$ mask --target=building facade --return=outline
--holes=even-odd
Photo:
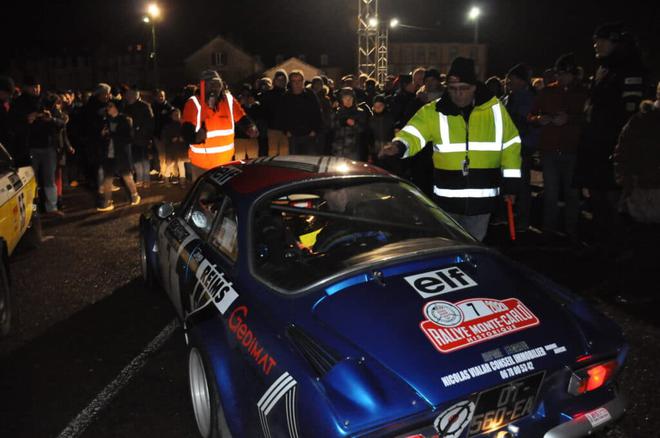
[[[201,47],[185,59],[184,64],[184,70],[185,80],[190,83],[198,83],[201,72],[207,69],[212,69],[217,71],[228,84],[235,86],[263,71],[263,66],[259,58],[248,53],[233,43],[219,36],[217,36]]]
[[[389,74],[401,74],[408,73],[420,66],[437,68],[442,73],[446,73],[453,59],[459,56],[471,58],[475,61],[476,72],[479,79],[484,80],[486,76],[487,54],[487,46],[483,44],[455,43],[398,42],[389,42]]]

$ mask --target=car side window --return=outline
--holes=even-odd
[[[236,261],[238,250],[238,241],[237,237],[238,225],[238,219],[236,210],[230,198],[226,196],[222,212],[210,239],[212,245],[232,261]]]
[[[214,222],[220,212],[225,197],[221,190],[216,185],[204,180],[198,187],[188,208],[184,216],[184,220],[197,232],[201,239],[205,240],[208,237]]]

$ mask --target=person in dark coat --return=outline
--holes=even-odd
[[[101,193],[104,179],[102,164],[102,158],[105,140],[102,135],[102,131],[105,125],[106,106],[110,98],[111,87],[107,84],[103,83],[98,83],[94,89],[92,94],[84,105],[81,116],[80,125],[81,142],[84,146],[83,150],[85,158],[87,181],[91,183],[92,181],[96,182],[96,187]]]
[[[414,102],[416,96],[415,91],[415,84],[413,83],[411,75],[400,75],[398,79],[398,84],[399,88],[390,101],[390,110],[394,119],[395,125],[395,129],[402,129],[407,123],[410,118],[414,115],[414,111],[410,112],[414,109],[413,101]]]
[[[557,232],[559,228],[559,208],[558,204],[561,194],[565,204],[564,211],[564,229],[573,243],[578,243],[579,192],[573,185],[576,160],[576,152],[579,144],[584,123],[584,106],[587,99],[587,91],[581,84],[578,78],[578,69],[572,53],[560,56],[555,64],[558,80],[549,84],[538,92],[527,119],[539,129],[538,147],[540,151],[543,169],[543,229],[547,232]]]
[[[41,86],[38,80],[31,76],[26,76],[23,82],[22,93],[14,101],[9,113],[9,117],[11,128],[11,136],[13,141],[10,144],[11,148],[9,151],[12,155],[17,167],[22,167],[32,164],[29,149],[29,132],[36,115],[42,110],[41,93]]]
[[[17,163],[19,167],[25,164],[20,162],[24,159],[24,152],[28,152],[35,175],[39,183],[40,194],[46,211],[47,216],[64,216],[57,206],[57,194],[56,179],[57,157],[55,141],[56,131],[66,123],[61,119],[53,116],[46,103],[41,96],[41,86],[39,81],[29,76],[25,81],[22,95],[16,100],[14,108],[17,125],[17,137],[21,141],[16,145],[23,147],[18,151],[20,159]]]
[[[320,152],[325,155],[327,152],[329,144],[328,140],[333,110],[333,104],[329,96],[330,92],[328,86],[324,85],[323,79],[318,76],[312,79],[310,90],[316,95],[321,114],[321,127],[320,131],[317,135],[317,141],[319,144]]]
[[[332,132],[331,153],[333,156],[342,157],[354,160],[359,160],[362,155],[362,146],[361,141],[363,134],[367,128],[367,116],[364,110],[363,110],[356,105],[356,99],[354,89],[347,87],[340,89],[340,104],[333,115],[332,124]]]
[[[133,125],[132,158],[138,186],[149,187],[150,179],[150,165],[148,155],[154,134],[154,115],[151,106],[140,98],[139,90],[131,87],[126,93],[126,104],[124,110],[125,115],[131,118]],[[164,168],[165,166],[163,157],[159,157],[161,162],[159,167]]]
[[[318,100],[312,91],[305,89],[303,71],[295,70],[289,74],[290,90],[286,92],[283,102],[284,129],[289,140],[289,153],[296,155],[320,155],[323,151],[322,145],[317,140],[316,136],[321,130],[321,113]]]
[[[102,156],[102,165],[104,173],[103,192],[104,199],[102,205],[96,210],[105,212],[114,210],[114,204],[112,198],[112,184],[115,172],[121,176],[131,196],[131,205],[138,205],[142,199],[139,195],[133,178],[131,166],[131,144],[133,139],[131,119],[119,111],[118,104],[114,101],[109,101],[106,106],[107,116],[101,134],[104,140]]]
[[[154,100],[151,106],[154,116],[154,137],[160,140],[163,127],[171,121],[171,114],[175,107],[167,101],[165,91],[161,89],[155,90]]]
[[[166,173],[172,176],[172,182],[184,185],[186,176],[184,163],[189,160],[187,155],[188,147],[182,136],[181,130],[182,126],[181,113],[178,109],[174,109],[170,115],[170,122],[164,125],[161,134],[161,140],[163,141],[166,166]]]
[[[660,224],[660,82],[657,88],[657,98],[656,102],[646,101],[642,102],[641,111],[632,117],[622,130],[614,156],[614,165],[616,180],[623,190],[622,197],[622,203],[625,211],[637,222],[651,224]]]
[[[272,83],[273,88],[262,93],[261,99],[261,103],[263,107],[267,132],[268,147],[266,147],[265,142],[262,141],[260,156],[264,151],[268,155],[283,155],[287,153],[288,149],[288,140],[284,132],[285,130],[283,115],[283,104],[288,82],[288,74],[283,70],[278,70],[274,75]]]
[[[520,63],[514,66],[508,71],[505,81],[506,94],[503,98],[503,102],[519,133],[521,140],[521,155],[522,159],[521,172],[521,180],[517,196],[515,224],[518,232],[526,232],[530,226],[531,205],[532,201],[531,178],[531,171],[533,156],[536,151],[538,140],[538,129],[527,120],[534,101],[535,93],[531,86],[531,80],[532,72],[530,66]]]
[[[14,82],[10,77],[0,77],[0,143],[12,154],[13,147],[11,125],[9,113],[12,103],[12,99],[15,87]]]
[[[597,28],[593,36],[596,59],[598,67],[591,85],[591,91],[586,107],[586,123],[583,140],[578,151],[576,182],[578,186],[589,190],[597,239],[608,247],[615,250],[620,240],[620,220],[617,210],[620,192],[614,178],[613,164],[611,158],[621,130],[630,117],[636,112],[643,96],[644,84],[644,69],[633,36],[626,32],[620,23],[602,25]]]
[[[387,108],[385,102],[385,96],[378,95],[373,98],[373,115],[369,121],[369,139],[368,148],[370,161],[381,165],[377,157],[380,153],[383,146],[389,142],[394,136],[394,120],[391,113]]]

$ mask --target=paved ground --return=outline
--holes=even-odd
[[[34,248],[26,239],[16,253],[11,265],[18,312],[13,334],[0,342],[0,437],[31,437],[79,436],[73,428],[60,435],[75,417],[78,425],[86,425],[83,437],[195,437],[196,428],[187,392],[185,362],[186,352],[180,327],[157,350],[141,355],[146,347],[175,317],[164,295],[143,289],[139,279],[137,228],[139,213],[162,198],[179,199],[185,192],[177,187],[154,186],[144,197],[144,205],[129,207],[121,191],[114,195],[120,207],[112,213],[98,214],[93,208],[93,197],[82,188],[69,191],[65,198],[67,217],[63,220],[44,224],[44,232],[55,237]],[[630,410],[626,417],[604,435],[612,437],[655,437],[660,426],[660,407],[654,402],[660,377],[656,364],[660,358],[660,331],[655,310],[657,303],[637,306],[621,306],[609,299],[619,289],[628,287],[629,281],[620,268],[624,262],[605,259],[599,254],[579,254],[572,250],[545,242],[538,242],[534,235],[523,237],[514,245],[506,242],[504,228],[491,230],[491,242],[513,257],[548,274],[551,278],[572,288],[593,301],[599,309],[616,320],[625,330],[631,346],[631,353],[621,381],[630,397]],[[122,378],[133,375],[132,365],[147,364],[127,384]],[[102,399],[117,394],[105,409],[99,410]],[[657,285],[647,284],[648,290],[657,292]]]

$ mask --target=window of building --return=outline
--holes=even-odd
[[[227,64],[227,54],[224,52],[213,52],[211,55],[211,65],[216,66],[226,66]]]
[[[326,54],[321,54],[320,57],[320,66],[326,66],[329,64],[328,55]]]

